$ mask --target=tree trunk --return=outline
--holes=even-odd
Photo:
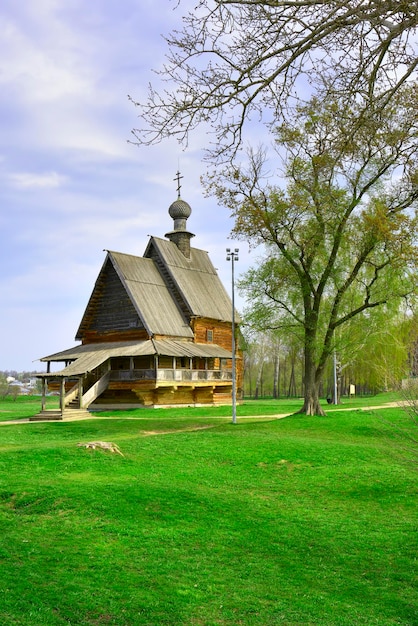
[[[273,398],[276,399],[280,397],[280,357],[278,353],[275,353],[274,359],[274,363],[273,386]]]
[[[291,371],[289,385],[288,393],[288,397],[296,397],[297,395],[295,376],[295,359],[293,355],[292,354]]]
[[[258,370],[256,383],[255,394],[255,399],[259,399],[260,388],[262,384],[262,379],[264,364],[264,358],[262,358],[262,360]]]
[[[298,413],[302,413],[308,415],[324,416],[325,413],[319,402],[318,388],[313,387],[305,390],[304,405]]]
[[[316,369],[310,354],[305,350],[305,374],[304,379],[305,383],[304,400],[303,406],[299,412],[308,415],[324,416],[326,414],[320,404],[319,398],[320,378],[318,380]]]

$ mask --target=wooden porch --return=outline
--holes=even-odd
[[[43,381],[41,412],[33,419],[61,419],[76,417],[76,411],[87,418],[89,409],[98,410],[163,406],[218,404],[227,404],[231,403],[232,372],[227,359],[213,359],[153,356],[138,358],[132,357],[110,358],[92,371],[66,377],[64,369],[57,375],[50,373],[41,376]],[[60,409],[54,413],[46,410],[46,394],[51,391],[58,391],[60,398]]]

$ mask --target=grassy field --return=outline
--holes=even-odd
[[[360,411],[356,399],[323,417],[249,418],[244,415],[272,416],[297,410],[301,403],[269,401],[246,403],[238,409],[238,425],[232,425],[225,409],[129,411],[124,419],[109,418],[64,423],[29,423],[0,426],[0,624],[6,626],[111,625],[118,626],[153,625],[361,626],[418,625],[416,464],[410,460],[415,453],[394,427],[414,428],[398,407]],[[124,456],[76,447],[78,442],[106,440],[118,444]],[[0,404],[2,420],[19,417],[18,401]],[[377,406],[393,397],[368,398],[369,406]],[[22,399],[20,410],[28,416],[29,400]]]
[[[276,400],[272,399],[252,400],[246,400],[237,406],[237,416],[264,415],[268,416],[293,413],[301,408],[303,401],[299,398]],[[0,421],[5,421],[29,417],[39,412],[41,408],[41,398],[37,396],[20,396],[16,398],[10,397],[0,399]],[[187,416],[192,417],[227,417],[231,415],[231,407],[219,406],[217,407],[207,407],[170,409],[170,416],[175,418]],[[343,398],[339,408],[353,408],[382,405],[386,403],[395,401],[400,397],[394,393],[383,393],[373,396],[349,398]],[[121,412],[117,414],[126,417],[157,418],[167,418],[167,409],[135,409]],[[47,396],[46,409],[58,408],[59,398],[55,396]],[[100,412],[101,417],[113,417],[115,413],[109,412]],[[326,409],[330,408],[324,400],[324,405]]]
[[[0,421],[4,421],[30,417],[41,411],[41,397],[28,395],[29,396],[18,396],[14,398],[11,396],[7,396],[4,398],[0,398]],[[46,398],[46,409],[58,408],[60,399],[55,396],[50,396]]]

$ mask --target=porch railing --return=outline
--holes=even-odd
[[[109,372],[108,372],[102,376],[83,396],[81,403],[81,407],[86,407],[96,399],[107,387],[109,380]]]
[[[216,381],[232,381],[232,370],[228,369],[218,370],[201,370],[171,369],[164,368],[159,370],[149,369],[119,370],[114,370],[110,371],[110,380],[115,381],[150,380],[156,380],[162,382],[171,382]]]

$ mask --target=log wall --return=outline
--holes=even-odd
[[[192,320],[192,327],[194,334],[196,343],[214,343],[230,351],[232,350],[232,327],[230,323],[226,322],[218,322],[213,320],[202,318]],[[238,327],[235,328],[236,334],[235,342],[236,350],[236,375],[237,397],[241,397],[243,388],[243,364],[242,351],[239,347],[238,332]],[[208,331],[212,332],[212,341],[208,342]],[[226,365],[232,368],[232,363],[230,359]]]
[[[102,279],[96,285],[87,309],[88,315],[84,320],[81,335],[82,343],[90,343],[94,341],[113,341],[113,336],[120,332],[124,335],[122,340],[137,339],[140,332],[144,333],[145,329],[139,316],[130,298],[110,260],[109,259],[103,271]]]
[[[140,329],[129,329],[127,330],[115,330],[101,331],[89,330],[84,333],[82,341],[83,344],[110,342],[133,341],[142,341],[150,339],[147,331]]]

